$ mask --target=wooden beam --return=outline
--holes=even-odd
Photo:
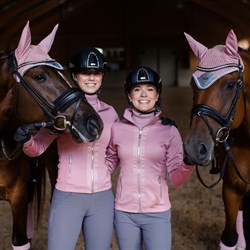
[[[208,0],[191,0],[191,1],[199,6],[208,10],[224,18],[229,22],[233,23],[236,28],[241,32],[241,35],[246,34],[250,35],[249,29],[249,25],[250,19],[249,21],[250,6],[249,4],[245,4],[239,1],[229,0],[220,1]]]

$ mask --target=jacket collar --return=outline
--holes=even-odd
[[[150,124],[151,124],[160,119],[159,117],[161,113],[161,111],[159,110],[155,110],[155,112],[153,112],[145,114],[141,113],[138,111],[132,108],[127,108],[124,113],[124,118],[135,125],[139,128],[142,128]]]
[[[97,112],[109,109],[110,106],[107,104],[103,102],[98,99],[98,95],[97,94],[91,95],[89,95],[85,94],[85,96],[88,102]]]

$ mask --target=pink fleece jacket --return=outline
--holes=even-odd
[[[114,122],[118,120],[118,116],[116,112],[112,107],[97,99],[96,95],[91,96],[86,96],[89,102],[95,109],[103,120],[104,128],[101,137],[96,142],[88,143],[76,143],[72,138],[72,134],[64,134],[59,136],[51,135],[48,130],[42,129],[33,137],[23,145],[23,150],[28,156],[33,157],[40,155],[47,149],[54,139],[57,139],[59,159],[59,167],[57,180],[56,184],[56,188],[63,191],[85,193],[92,193],[106,190],[111,188],[111,180],[110,173],[105,163],[106,150],[110,139],[111,131],[111,127]]]
[[[159,117],[160,113],[141,114],[131,108],[125,109],[124,119],[113,124],[111,141],[109,145],[106,158],[106,162],[111,172],[113,172],[119,163],[120,167],[120,172],[118,180],[116,192],[115,207],[118,210],[135,213],[145,212],[146,213],[166,211],[171,207],[166,179],[168,177],[173,185],[177,187],[184,183],[193,171],[193,167],[185,165],[183,161],[183,148],[181,136],[175,126],[166,125],[162,125]]]

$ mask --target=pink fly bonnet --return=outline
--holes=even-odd
[[[239,64],[241,61],[240,57],[238,53],[238,47],[237,38],[232,29],[228,34],[226,40],[225,45],[217,45],[210,49],[209,49],[200,43],[195,40],[188,34],[184,33],[189,44],[191,49],[200,61],[196,71],[192,75],[194,80],[196,84],[199,89],[205,89],[209,87],[220,78],[227,74],[235,71],[239,71]]]
[[[57,24],[49,35],[45,38],[37,45],[31,45],[31,34],[29,25],[29,21],[28,21],[22,32],[22,34],[17,47],[15,50],[15,54],[18,66],[18,70],[22,77],[24,75],[26,71],[33,67],[35,67],[41,65],[45,65],[61,70],[63,69],[62,65],[57,62],[48,55],[48,53],[50,50],[53,43],[54,39],[58,26],[58,24]],[[19,81],[19,79],[16,80]]]

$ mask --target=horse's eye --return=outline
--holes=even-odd
[[[226,87],[228,90],[232,90],[236,85],[235,82],[230,82],[228,83],[227,83]]]
[[[46,78],[45,74],[39,74],[34,77],[37,82],[43,82],[47,79]]]

